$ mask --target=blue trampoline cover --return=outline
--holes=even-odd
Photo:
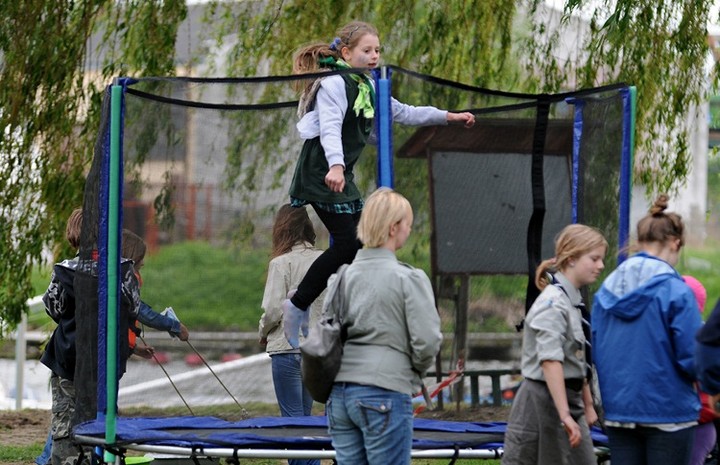
[[[332,449],[331,440],[327,430],[327,422],[325,416],[289,417],[263,417],[231,422],[213,417],[186,417],[140,417],[118,417],[116,431],[116,445],[131,444],[157,445],[196,448],[211,448],[215,447],[244,449],[248,448],[269,449],[275,448],[325,450]],[[502,446],[506,423],[481,423],[434,420],[415,418],[414,422],[413,449],[420,450],[454,448],[495,449]],[[75,435],[96,438],[105,438],[105,422],[96,420],[80,424],[75,431]],[[593,428],[591,435],[596,446],[607,446],[607,437],[598,429]]]

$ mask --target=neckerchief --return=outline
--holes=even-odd
[[[360,116],[361,111],[366,119],[370,119],[374,117],[374,106],[375,94],[374,89],[370,82],[366,74],[351,74],[350,77],[358,83],[359,92],[353,106],[356,116]],[[332,57],[327,57],[319,60],[320,67],[321,66],[337,69],[348,69],[352,67],[343,60],[336,60]]]
[[[582,329],[585,339],[584,351],[585,350],[586,379],[591,380],[593,375],[592,364],[591,324],[590,319],[591,317],[581,297],[579,304],[575,305],[575,308],[579,310],[581,314],[581,319]],[[568,298],[570,301],[570,297],[567,291],[557,279],[554,274],[550,274],[552,281],[551,283],[561,290]]]

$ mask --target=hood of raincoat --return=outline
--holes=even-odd
[[[638,317],[643,311],[649,299],[654,299],[668,280],[675,279],[682,281],[682,277],[671,265],[661,259],[641,252],[628,259],[605,280],[601,289],[595,295],[595,302],[617,317],[626,320],[632,320]]]

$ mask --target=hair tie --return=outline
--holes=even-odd
[[[338,37],[336,37],[330,44],[329,46],[330,50],[334,51],[338,51],[338,48],[337,48],[340,44],[341,43],[341,39]]]

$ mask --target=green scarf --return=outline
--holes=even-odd
[[[351,74],[350,77],[358,83],[359,92],[353,106],[356,116],[360,116],[361,111],[366,119],[371,119],[374,117],[374,106],[375,94],[374,89],[369,80],[368,76],[364,74]],[[332,57],[327,57],[319,60],[320,66],[336,69],[348,69],[352,67],[343,60],[336,60]]]

